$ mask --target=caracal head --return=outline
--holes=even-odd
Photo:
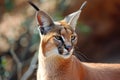
[[[77,42],[77,34],[75,33],[75,29],[77,21],[81,12],[82,7],[84,6],[86,2],[84,2],[80,9],[77,11],[70,14],[63,19],[64,20],[59,21],[55,21],[47,14],[43,11],[38,9],[34,4],[30,3],[35,9],[36,7],[37,12],[36,17],[39,27],[39,31],[41,39],[40,46],[41,53],[39,54],[41,54],[45,57],[55,56],[59,56],[65,58],[69,58],[72,54],[74,50],[74,47]]]

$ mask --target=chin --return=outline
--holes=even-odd
[[[62,55],[61,53],[60,56],[62,56],[64,58],[70,58],[71,57],[73,53],[73,48],[70,52],[66,51],[65,49]]]

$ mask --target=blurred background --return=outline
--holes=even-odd
[[[36,11],[28,4],[27,0],[0,0],[0,80],[36,80],[36,73],[37,65],[36,67],[37,60],[36,55],[38,54],[38,50],[40,38],[38,33],[36,21],[35,17],[35,13]],[[78,34],[78,39],[79,37],[78,43],[76,47],[76,51],[75,55],[82,61],[90,62],[115,63],[120,63],[120,0],[87,0],[87,4],[84,8],[82,12],[78,21],[77,29],[76,30]],[[67,15],[77,10],[78,10],[81,5],[85,0],[30,0],[34,3],[41,9],[48,13],[50,15],[55,19],[53,20],[60,20],[64,18]],[[30,74],[25,76],[27,70]],[[33,70],[29,72],[29,69]],[[27,78],[23,78],[24,76]]]

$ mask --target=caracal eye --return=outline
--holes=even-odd
[[[63,38],[60,36],[55,36],[55,39],[60,40]]]
[[[71,40],[75,40],[76,36],[72,35],[74,36],[71,36]]]

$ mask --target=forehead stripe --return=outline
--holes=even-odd
[[[64,38],[61,34],[61,36],[63,40],[64,43],[65,39]]]

